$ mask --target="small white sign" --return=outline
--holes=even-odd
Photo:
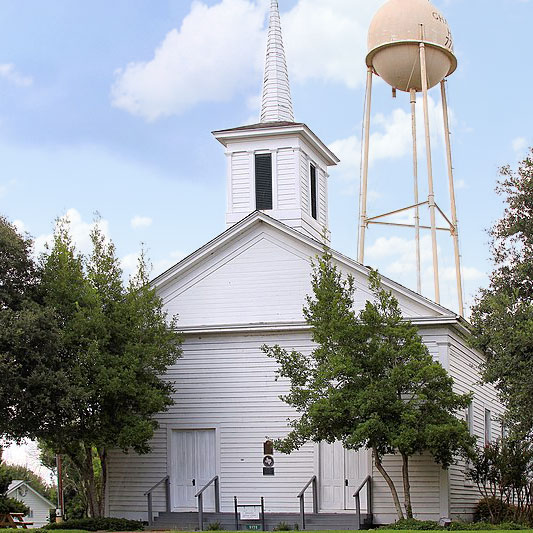
[[[241,506],[240,509],[240,519],[243,520],[258,520],[260,517],[260,506]]]

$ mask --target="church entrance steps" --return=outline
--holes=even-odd
[[[320,513],[316,514],[305,513],[306,530],[357,530],[357,522],[355,512],[348,513]],[[198,512],[163,512],[156,517],[153,526],[149,526],[151,530],[184,530],[193,531],[198,530]],[[300,529],[300,513],[265,513],[265,530],[272,531],[283,522],[293,529]],[[208,530],[209,524],[218,522],[223,530],[230,531],[235,531],[235,513],[224,513],[204,512],[204,530]],[[257,526],[261,531],[261,520],[250,521],[239,520],[239,531],[256,530],[247,526]],[[371,516],[363,513],[361,517],[364,529],[368,529],[372,524]]]

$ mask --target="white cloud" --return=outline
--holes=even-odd
[[[521,156],[527,147],[528,145],[527,140],[523,137],[516,137],[512,142],[512,147],[514,152],[519,156]]]
[[[157,260],[152,263],[152,268],[150,274],[151,278],[155,277],[167,270],[186,256],[182,251],[173,251],[167,257]],[[135,274],[140,256],[140,252],[138,251],[126,255],[121,259],[121,263],[124,274],[125,281]]]
[[[136,215],[138,216],[133,217],[130,222],[132,228],[143,228],[148,227],[152,224],[153,220],[149,217],[142,216]]]
[[[402,108],[397,108],[388,115],[379,113],[371,117],[371,126],[369,164],[371,165],[380,160],[402,158],[411,153],[412,148],[411,115]],[[348,180],[354,180],[359,178],[359,174],[361,158],[361,141],[359,136],[353,135],[344,139],[339,139],[328,146],[341,160],[337,171],[341,177]],[[442,143],[443,135],[443,125],[442,104],[429,97],[429,112],[431,135],[432,149]],[[420,99],[417,105],[417,148],[419,155],[425,154],[425,142],[423,117]]]
[[[18,72],[15,67],[12,63],[5,63],[0,65],[0,78],[3,78],[17,86],[23,87],[27,87],[33,85],[33,79],[29,76],[24,75]]]
[[[341,83],[350,88],[355,88],[361,85],[366,77],[365,58],[367,51],[367,33],[370,22],[377,9],[383,4],[385,0],[305,0],[299,0],[295,7],[282,18],[282,23],[291,80],[302,81],[313,79]]]
[[[81,214],[76,209],[72,208],[59,218],[69,221],[70,234],[74,243],[79,251],[86,254],[90,252],[92,248],[90,234],[96,223],[83,221]],[[53,233],[38,236],[35,240],[34,248],[36,254],[42,253],[47,245],[50,246],[53,242]],[[109,225],[107,220],[102,219],[98,223],[104,236],[107,238],[109,237]]]
[[[226,101],[255,84],[262,72],[266,42],[265,14],[269,3],[265,0],[222,0],[209,8],[203,1],[196,0],[180,28],[171,29],[157,48],[152,59],[145,61],[135,61],[118,70],[111,91],[112,105],[151,121],[162,117],[181,113],[202,102],[217,102]],[[366,38],[368,26],[373,15],[384,0],[299,0],[292,10],[282,14],[283,35],[288,58],[290,78],[299,82],[313,79],[342,84],[350,88],[359,87],[367,76],[363,61],[367,50]],[[247,103],[255,108],[258,102],[254,95]]]
[[[249,87],[252,79],[250,73],[259,71],[265,44],[264,22],[265,18],[265,5],[245,0],[224,0],[210,7],[200,1],[194,1],[190,12],[184,19],[180,29],[172,29],[156,50],[152,59],[144,62],[134,62],[117,71],[115,81],[111,91],[112,105],[151,121],[162,117],[180,113],[201,102],[218,102],[228,100],[237,92]]]

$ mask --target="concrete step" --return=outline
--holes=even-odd
[[[355,512],[347,513],[322,513],[316,514],[306,513],[306,529],[311,530],[356,530],[356,519]],[[198,530],[198,512],[176,512],[174,513],[160,513],[151,529],[164,530],[168,529],[185,530]],[[300,528],[300,513],[265,513],[265,529],[270,531],[279,526],[281,522],[295,529]],[[235,530],[235,513],[224,513],[204,512],[204,530],[212,523],[218,522],[224,530]],[[261,526],[261,520],[239,520],[239,530],[248,530],[247,526]],[[363,527],[371,525],[371,516],[362,513]]]

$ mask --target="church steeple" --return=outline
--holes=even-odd
[[[217,140],[225,146],[228,159],[228,178],[226,223],[228,228],[255,210],[261,211],[308,236],[321,241],[328,224],[328,194],[327,189],[328,167],[336,164],[340,161],[323,142],[303,123],[295,123],[290,92],[289,80],[281,30],[278,0],[271,1],[260,123],[212,132]]]
[[[271,0],[267,48],[264,75],[260,123],[277,122],[294,122],[294,116],[291,98],[288,73],[282,35],[278,4],[278,0]]]

